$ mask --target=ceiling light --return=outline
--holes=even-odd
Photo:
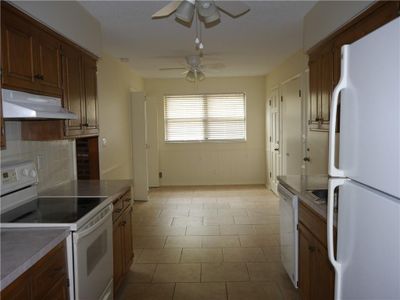
[[[192,82],[201,81],[205,79],[205,77],[204,73],[199,70],[195,69],[191,70],[189,70],[186,76],[186,80],[190,82]]]
[[[211,1],[199,1],[197,7],[198,14],[203,18],[204,23],[211,23],[217,21],[220,17],[217,6]]]
[[[175,14],[176,18],[177,18],[182,21],[187,23],[191,23],[192,21],[195,9],[195,1],[193,0],[184,0],[186,1],[182,1],[182,2],[177,9]]]

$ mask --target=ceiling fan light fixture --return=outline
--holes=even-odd
[[[182,21],[187,23],[191,23],[192,21],[195,9],[195,1],[193,0],[184,0],[186,1],[182,1],[180,5],[178,7],[175,14],[176,18],[177,18]]]
[[[217,6],[215,5],[213,1],[203,0],[204,1],[199,1],[197,5],[197,9],[198,13],[203,20],[206,24],[211,23],[217,21],[220,17]]]
[[[186,75],[185,79],[190,82],[195,82],[196,80],[196,76],[194,71],[190,70],[189,70]]]
[[[220,19],[220,15],[217,9],[216,12],[214,14],[207,17],[204,17],[204,22],[205,24],[209,24],[217,21]]]
[[[199,70],[195,69],[193,70],[189,70],[186,75],[185,79],[190,82],[192,82],[201,81],[205,79],[205,76],[203,72]]]

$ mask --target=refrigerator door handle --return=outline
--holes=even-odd
[[[327,212],[327,236],[328,256],[331,263],[335,270],[335,300],[339,300],[341,293],[341,264],[336,260],[334,250],[333,222],[334,212],[334,194],[335,188],[344,184],[347,179],[341,178],[337,178],[335,179],[329,179],[328,186]]]
[[[348,86],[348,57],[349,45],[344,45],[341,49],[341,76],[339,81],[337,85],[333,91],[331,105],[330,121],[329,130],[329,150],[328,171],[329,175],[335,177],[345,177],[343,170],[336,168],[335,163],[335,153],[336,151],[335,146],[336,142],[335,137],[336,128],[337,110],[339,99],[340,92]]]

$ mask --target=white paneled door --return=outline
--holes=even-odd
[[[303,162],[302,126],[302,108],[301,85],[301,76],[297,76],[282,84],[281,90],[282,112],[282,131],[283,149],[280,150],[283,155],[283,174],[288,175],[298,175],[302,174]]]
[[[274,89],[271,94],[268,105],[270,106],[270,114],[269,118],[270,122],[269,127],[270,125],[269,149],[270,157],[269,161],[270,161],[269,171],[270,185],[273,192],[277,194],[277,187],[278,183],[277,178],[281,173],[281,160],[280,137],[280,110],[279,89]]]

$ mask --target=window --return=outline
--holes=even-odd
[[[244,93],[236,94],[219,94],[197,95],[188,95],[166,96],[164,100],[165,141],[169,142],[186,141],[222,141],[226,140],[231,141],[246,140],[246,120],[245,97]]]

